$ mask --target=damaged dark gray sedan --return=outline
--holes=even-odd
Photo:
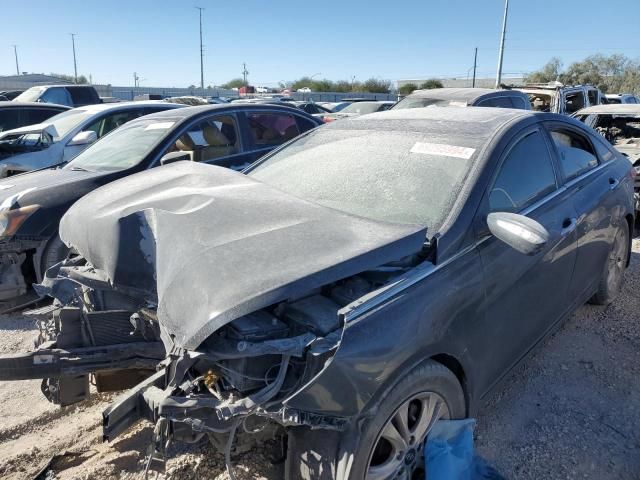
[[[86,195],[62,219],[60,236],[82,256],[63,267],[49,287],[85,317],[93,310],[117,311],[132,320],[138,340],[161,340],[167,353],[154,374],[123,395],[104,412],[104,438],[110,441],[143,417],[154,422],[155,458],[162,458],[168,440],[194,442],[206,435],[229,456],[236,436],[268,430],[287,438],[287,479],[366,479],[421,478],[423,445],[432,425],[440,418],[461,418],[475,414],[483,396],[550,331],[584,302],[611,303],[620,289],[630,253],[630,229],[634,219],[632,165],[594,132],[575,120],[551,114],[474,107],[398,110],[343,120],[310,132],[259,161],[242,174],[217,167],[181,162],[120,180]]]

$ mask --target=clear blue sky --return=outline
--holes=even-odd
[[[133,84],[133,72],[137,71],[146,86],[185,86],[200,83],[197,5],[204,7],[205,84],[219,84],[241,75],[242,63],[247,63],[252,85],[273,85],[280,81],[320,73],[319,78],[363,80],[372,76],[393,80],[437,76],[465,76],[473,61],[473,48],[478,46],[478,76],[495,76],[504,0],[408,0],[392,2],[353,0],[310,2],[303,0],[271,1],[246,0],[229,2],[206,0],[167,1],[163,0],[70,0],[60,1],[31,0],[22,2],[3,2],[3,23],[0,32],[0,75],[15,74],[12,44],[17,44],[21,71],[73,74],[70,32],[75,32],[79,74],[92,75],[94,83]],[[640,58],[640,0],[511,0],[503,72],[516,74],[537,69],[552,56],[559,56],[567,64],[593,53],[621,53],[633,58]]]

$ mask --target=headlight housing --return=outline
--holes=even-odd
[[[38,205],[30,205],[16,209],[0,211],[0,238],[14,235],[25,220],[41,207]]]

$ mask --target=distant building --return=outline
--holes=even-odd
[[[432,78],[436,78],[442,83],[444,87],[451,87],[455,88],[470,87],[472,86],[472,78],[444,78],[430,77]],[[495,77],[491,78],[476,78],[475,86],[479,88],[493,88],[495,85]],[[503,76],[502,83],[506,85],[517,84],[523,84],[523,76]],[[419,86],[429,78],[423,78],[421,79],[406,79],[397,81],[397,87],[399,88],[406,84],[412,83]]]
[[[39,85],[70,84],[74,83],[54,76],[41,74],[31,74],[27,73],[22,75],[4,76],[0,76],[0,90],[25,90],[31,87]]]

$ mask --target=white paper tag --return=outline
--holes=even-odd
[[[470,159],[476,149],[452,145],[423,142],[416,142],[410,150],[411,153],[446,156],[464,159]]]
[[[158,123],[155,123],[151,124],[146,127],[145,126],[145,130],[168,129],[172,127],[173,126],[175,122],[162,122]]]

